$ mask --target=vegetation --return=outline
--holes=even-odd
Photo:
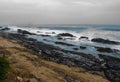
[[[6,58],[5,56],[1,57],[0,58],[0,82],[2,82],[6,77],[5,76],[9,68],[9,63]]]

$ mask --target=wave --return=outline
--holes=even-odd
[[[35,35],[28,35],[28,38],[33,38],[39,41],[44,42],[44,43],[53,45],[61,48],[64,49],[72,50],[80,47],[80,45],[87,46],[87,50],[80,50],[80,52],[92,53],[93,54],[98,54],[93,47],[93,46],[104,47],[108,47],[113,49],[117,49],[120,50],[120,45],[115,45],[103,44],[99,43],[91,42],[91,39],[96,38],[108,39],[108,40],[120,42],[120,32],[118,31],[109,30],[105,30],[103,29],[108,29],[108,27],[104,26],[90,26],[86,25],[88,26],[60,26],[62,27],[58,26],[51,27],[47,26],[43,27],[44,26],[40,27],[27,27],[13,26],[9,26],[7,27],[11,29],[6,31],[8,32],[15,33],[17,33],[17,30],[20,29],[25,30],[32,33],[37,34]],[[76,37],[72,39],[58,40],[56,36],[61,33],[69,33]],[[55,42],[58,42],[66,44],[71,44],[75,46],[66,46],[55,44]],[[82,40],[78,39],[81,37],[88,37],[88,40],[84,39]],[[39,35],[49,35],[52,37],[44,37]],[[109,29],[112,28],[113,30],[113,27],[110,27]],[[70,38],[68,37],[63,37],[66,38]]]
[[[84,27],[76,26],[77,27],[73,26],[75,27],[71,26],[73,27],[68,26],[66,27],[67,26],[58,27],[60,26],[56,27],[58,26],[50,27],[51,28],[47,27],[43,28],[42,26],[42,28],[38,27],[21,27],[13,26],[9,26],[10,29],[11,27],[11,32],[16,32],[18,28],[19,29],[21,29],[37,34],[48,34],[54,36],[57,34],[61,33],[70,33],[77,37],[77,38],[81,38],[79,37],[84,36],[89,37],[90,41],[92,38],[100,38],[107,39],[115,41],[120,41],[120,35],[119,37],[120,33],[119,30],[120,30],[118,27],[117,29],[118,25],[117,27],[113,28],[113,26],[112,26],[109,28],[105,26],[104,25],[104,29],[103,26],[97,26],[97,29],[96,27],[95,29],[96,26],[90,27],[92,26],[87,27],[89,26]],[[52,34],[52,32],[55,32],[56,34]]]

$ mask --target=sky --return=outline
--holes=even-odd
[[[0,0],[0,24],[120,24],[120,0]]]

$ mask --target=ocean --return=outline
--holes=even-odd
[[[28,38],[32,38],[37,40],[38,41],[55,46],[63,49],[72,51],[81,52],[94,55],[101,54],[110,55],[115,57],[119,57],[120,59],[120,52],[114,53],[103,53],[96,51],[96,47],[110,48],[113,49],[120,50],[120,44],[116,45],[117,44],[107,44],[94,42],[90,41],[95,38],[101,38],[107,40],[118,42],[120,42],[120,25],[77,25],[73,24],[75,25],[48,25],[32,26],[9,26],[7,27],[11,29],[6,31],[6,32],[17,33],[17,30],[20,29],[25,30],[29,32],[36,34],[34,35],[29,35],[25,36]],[[73,35],[75,37],[63,36],[62,39],[58,39],[58,35],[62,33],[68,33]],[[56,42],[60,42],[73,45],[75,46],[61,45],[63,44],[56,44]],[[79,49],[81,45],[86,47],[86,49]],[[80,38],[82,37],[88,37],[86,38]]]

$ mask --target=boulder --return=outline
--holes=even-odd
[[[47,39],[42,39],[47,42],[51,42],[51,41]]]
[[[17,32],[21,34],[26,34],[33,35],[33,33],[31,33],[25,30],[18,29]]]
[[[86,49],[86,47],[82,46],[80,46],[80,49]]]
[[[73,50],[80,50],[77,48],[73,48]]]
[[[69,46],[75,46],[72,44],[70,44],[62,42],[55,42],[55,44],[57,44]]]
[[[43,33],[41,31],[37,31],[37,33]]]
[[[64,39],[61,37],[56,38],[59,40],[60,40]]]
[[[57,34],[54,32],[52,32],[52,34]]]
[[[7,27],[6,27],[4,28],[2,28],[1,31],[6,31],[11,29]]]
[[[75,37],[71,34],[69,33],[61,33],[57,35],[60,36],[64,36],[71,37]]]
[[[90,41],[95,42],[106,44],[117,44],[115,45],[120,44],[120,42],[112,41],[111,41],[107,39],[97,38],[95,38]]]
[[[88,40],[89,38],[85,36],[81,36],[79,39],[79,40],[84,39]]]
[[[101,47],[97,48],[97,51],[100,52],[112,53],[114,51],[110,48],[104,48]]]

